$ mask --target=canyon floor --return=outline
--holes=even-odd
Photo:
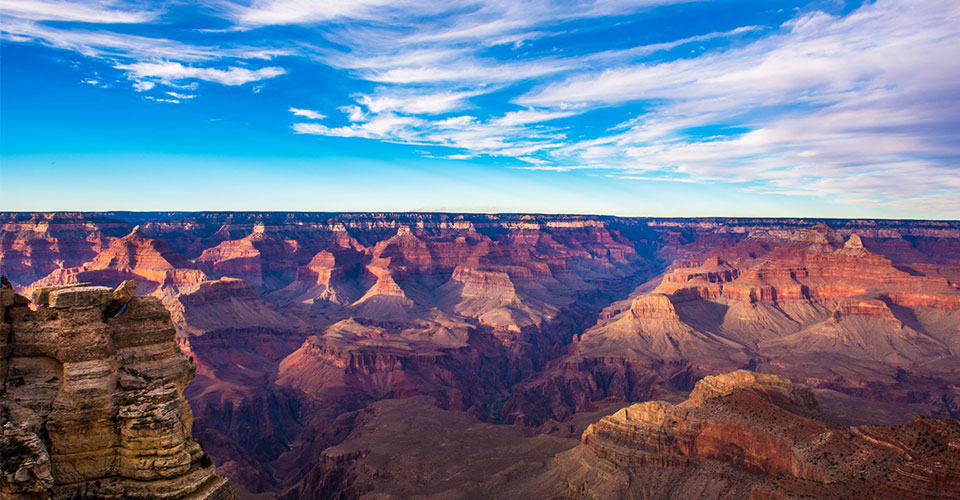
[[[24,295],[40,287],[82,283],[111,286],[136,279],[139,294],[156,297],[171,313],[179,347],[196,365],[196,376],[183,393],[193,410],[193,434],[242,498],[690,498],[804,498],[869,498],[955,498],[960,484],[960,221],[761,219],[666,219],[544,215],[245,213],[0,213],[0,270]]]

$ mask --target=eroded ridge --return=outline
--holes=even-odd
[[[731,373],[707,377],[697,383],[688,400],[676,405],[658,400],[632,405],[589,426],[582,436],[582,446],[557,456],[558,472],[571,490],[584,497],[608,498],[634,494],[642,489],[652,494],[643,498],[689,498],[692,491],[697,498],[749,498],[755,500],[798,498],[946,499],[960,496],[960,421],[917,416],[909,426],[868,426],[841,428],[824,421],[813,391],[779,376],[740,370]]]
[[[170,315],[158,298],[135,296],[136,282],[126,280],[116,289],[85,284],[35,289],[32,302],[9,288],[0,288],[3,321],[0,331],[0,409],[2,459],[0,479],[0,496],[6,499],[160,499],[233,500],[231,484],[217,474],[216,467],[191,433],[193,418],[183,392],[194,375],[195,367],[178,348]]]

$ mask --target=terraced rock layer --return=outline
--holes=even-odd
[[[583,433],[581,446],[558,455],[552,475],[565,489],[567,498],[736,499],[832,498],[894,500],[957,498],[960,493],[960,421],[918,417],[909,425],[841,428],[822,421],[820,408],[812,391],[780,377],[741,370],[727,374],[707,377],[697,383],[688,400],[676,405],[660,401],[638,403],[599,420]]]
[[[156,298],[135,296],[136,283],[126,282],[116,289],[87,285],[59,287],[37,291],[35,309],[11,288],[0,288],[3,321],[0,333],[0,421],[3,455],[0,491],[5,499],[172,499],[233,500],[230,484],[217,473],[212,461],[191,433],[193,418],[183,392],[196,370],[174,341],[175,331],[168,312]]]

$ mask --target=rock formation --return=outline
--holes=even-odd
[[[898,269],[889,259],[869,251],[855,232],[845,241],[831,228],[821,225],[798,231],[755,231],[738,244],[710,251],[710,257],[677,261],[660,280],[637,288],[628,307],[616,304],[579,337],[575,350],[553,369],[532,382],[504,406],[505,418],[536,422],[566,416],[591,401],[614,395],[631,401],[651,395],[658,384],[686,391],[689,379],[743,367],[764,368],[825,389],[892,402],[933,404],[940,407],[933,415],[960,416],[960,388],[953,382],[959,374],[960,289],[946,278]],[[590,397],[556,402],[543,391],[557,384],[570,387],[560,393],[589,391]],[[908,389],[896,378],[902,369],[919,376]],[[547,399],[533,409],[528,402]]]
[[[680,499],[684,498],[721,499],[748,498],[755,500],[808,498],[889,499],[945,499],[960,496],[960,421],[918,417],[909,425],[891,427],[871,426],[843,429],[820,420],[820,408],[811,390],[794,384],[779,376],[742,371],[707,377],[697,383],[688,400],[675,406],[658,400],[632,405],[589,426],[582,436],[582,446],[557,456],[554,474],[569,498],[621,498]]]
[[[0,491],[4,498],[25,499],[233,499],[233,491],[225,479],[217,475],[213,462],[191,433],[193,417],[183,393],[196,368],[178,349],[171,317],[156,298],[135,296],[136,282],[125,282],[115,289],[81,284],[35,290],[35,310],[11,288],[0,288],[4,321],[0,333],[0,423],[2,427]]]

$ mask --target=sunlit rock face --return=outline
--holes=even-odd
[[[671,499],[691,498],[719,499],[856,498],[895,499],[947,499],[960,494],[960,421],[917,417],[910,425],[839,428],[824,421],[813,391],[781,377],[742,370],[699,380],[687,400],[677,405],[658,400],[632,405],[598,421],[583,432],[581,446],[558,455],[551,476],[565,478],[561,484],[570,498],[624,498],[647,492],[642,498]]]
[[[479,422],[520,423],[532,433],[561,427],[610,401],[625,403],[684,397],[701,377],[743,369],[778,375],[813,388],[827,420],[850,424],[907,422],[913,415],[960,416],[958,384],[960,257],[960,223],[925,221],[817,221],[782,219],[666,219],[530,215],[247,213],[200,213],[174,217],[169,214],[0,214],[0,265],[21,294],[50,285],[114,286],[123,278],[140,281],[138,293],[159,299],[170,312],[180,350],[196,361],[196,378],[184,391],[196,418],[193,429],[224,474],[251,492],[283,495],[293,491],[318,491],[333,483],[343,464],[317,463],[326,450],[342,440],[347,429],[338,419],[385,400],[424,397],[445,412],[466,413]]]
[[[119,288],[86,285],[49,288],[34,295],[39,301],[31,307],[25,297],[15,295],[11,288],[2,288],[4,326],[0,336],[0,417],[3,435],[4,459],[0,490],[9,499],[51,498],[56,499],[94,498],[171,499],[182,498],[220,500],[233,499],[232,489],[192,435],[193,416],[183,393],[196,369],[177,346],[170,315],[157,298],[133,296],[137,284],[127,281]]]

